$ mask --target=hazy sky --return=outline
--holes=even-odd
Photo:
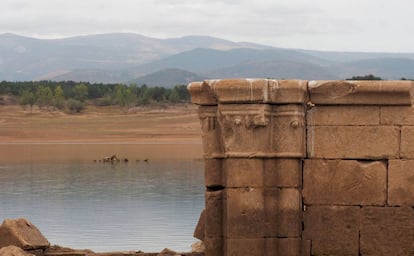
[[[248,41],[282,47],[326,50],[361,51],[414,52],[414,1],[409,0],[239,0],[75,0],[0,0],[0,33],[8,32],[41,38],[51,38],[111,32],[131,32],[159,38],[176,37],[188,35],[208,35],[235,41]]]

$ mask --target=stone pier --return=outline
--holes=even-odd
[[[414,83],[407,81],[318,81],[251,79],[213,80],[191,83],[188,88],[191,94],[193,103],[199,105],[199,115],[203,137],[203,146],[205,162],[205,210],[202,215],[204,226],[197,229],[198,237],[203,240],[206,247],[205,256],[278,255],[285,256],[318,255],[414,255],[414,109],[412,105]]]

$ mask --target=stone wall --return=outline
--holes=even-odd
[[[245,79],[241,80],[214,80],[192,83],[188,87],[194,104],[198,104],[202,131],[205,162],[205,198],[204,227],[199,236],[206,245],[206,256],[223,255],[414,255],[414,109],[412,105],[414,83],[407,81],[321,81]]]

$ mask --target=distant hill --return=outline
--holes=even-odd
[[[222,69],[217,69],[209,72],[206,75],[211,78],[239,78],[243,77],[254,78],[265,78],[288,79],[302,79],[306,80],[315,79],[338,79],[340,78],[319,65],[304,62],[285,60],[273,60],[271,61],[252,61],[246,62]]]
[[[145,84],[149,86],[155,86],[172,87],[176,85],[183,84],[187,84],[194,81],[202,81],[208,78],[201,76],[194,73],[179,69],[162,69],[164,70],[157,71],[153,73],[140,77],[129,82],[130,84],[134,83],[138,85],[142,85]]]
[[[136,34],[124,33],[92,35],[50,40],[29,38],[11,34],[0,34],[0,80],[20,81],[25,80],[66,80],[98,82],[123,83],[133,81],[140,83],[159,85],[172,85],[194,79],[199,80],[210,78],[258,77],[316,79],[344,79],[351,76],[371,74],[387,79],[414,78],[414,53],[376,53],[312,51],[299,49],[286,49],[246,42],[235,42],[207,36],[188,36],[179,38],[159,39]]]
[[[178,53],[196,48],[203,47],[214,49],[231,49],[243,46],[236,43],[221,39],[204,36],[193,36],[171,39],[159,39],[147,37],[138,34],[120,33],[114,34],[106,34],[82,36],[50,40],[29,38],[12,34],[4,34],[0,35],[0,80],[29,80],[41,78],[55,79],[53,76],[47,77],[46,74],[62,73],[62,69],[68,72],[77,71],[84,69],[88,70],[113,70],[118,71],[139,64],[147,63],[156,60]],[[98,76],[93,80],[99,80]],[[128,79],[121,79],[120,82]]]
[[[391,57],[387,58],[383,58],[367,59],[343,63],[330,67],[331,72],[335,72],[339,77],[351,77],[357,75],[374,74],[383,78],[392,79],[410,78],[414,78],[414,59],[402,58],[396,58]]]

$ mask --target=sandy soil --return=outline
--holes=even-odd
[[[147,158],[164,159],[170,159],[185,158],[198,159],[202,157],[201,139],[201,131],[196,111],[196,107],[191,105],[170,107],[166,109],[152,109],[122,110],[117,107],[100,107],[88,106],[87,110],[81,114],[72,115],[57,111],[53,111],[25,110],[17,105],[0,106],[0,163],[67,161],[90,161],[97,160],[112,154],[134,161]]]

